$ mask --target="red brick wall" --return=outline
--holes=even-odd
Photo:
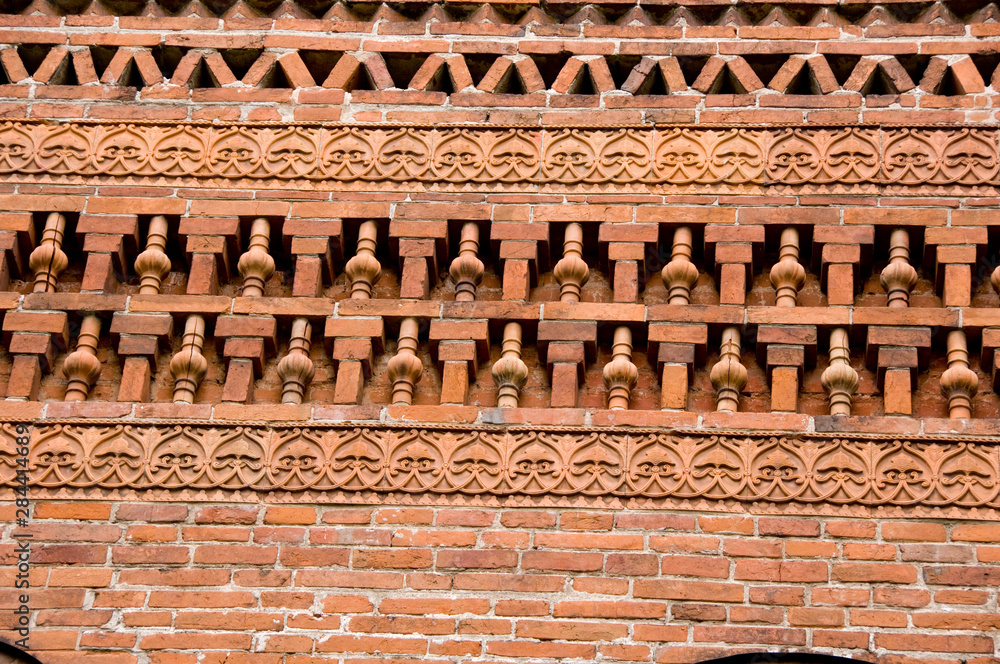
[[[1000,577],[1000,525],[970,521],[871,519],[607,510],[563,511],[532,506],[517,509],[271,505],[81,502],[38,502],[34,510],[33,602],[37,612],[30,645],[45,663],[154,664],[313,664],[342,661],[503,662],[569,659],[582,661],[689,662],[745,651],[805,650],[889,662],[995,661]],[[4,629],[10,629],[14,569],[9,527],[4,529],[0,574]]]

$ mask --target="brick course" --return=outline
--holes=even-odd
[[[996,646],[996,562],[975,562],[975,555],[998,541],[985,531],[967,539],[973,521],[912,521],[914,541],[925,546],[945,545],[963,553],[960,563],[912,560],[897,535],[900,522],[885,518],[862,522],[829,517],[695,516],[685,513],[593,510],[576,512],[457,508],[416,509],[246,505],[238,508],[246,545],[213,545],[214,535],[194,535],[195,524],[232,524],[234,508],[229,505],[47,501],[36,504],[33,547],[38,554],[60,547],[71,531],[76,553],[65,558],[35,558],[33,600],[38,610],[32,641],[45,662],[73,661],[76,646],[114,662],[139,662],[139,651],[157,663],[243,651],[248,661],[292,663],[380,655],[457,658],[472,656],[495,662],[508,657],[605,657],[626,661],[697,661],[717,653],[791,646],[852,657],[906,658],[926,662],[992,656]],[[136,548],[128,534],[138,528],[159,528],[157,540],[142,545],[146,560],[119,561],[114,554]],[[323,524],[345,522],[366,533],[364,539],[331,541]],[[663,540],[705,542],[681,556],[664,550]],[[733,557],[736,547],[769,551],[768,560]],[[296,525],[268,526],[285,513]],[[86,527],[78,521],[82,505],[88,509]],[[3,594],[5,606],[14,600],[11,589]],[[874,556],[858,547],[878,547]]]

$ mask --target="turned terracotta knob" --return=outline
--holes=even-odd
[[[661,277],[668,292],[668,304],[689,304],[691,289],[697,280],[699,275],[698,269],[691,260],[693,243],[691,230],[687,227],[681,227],[676,229],[674,233],[671,260],[661,271]]]
[[[842,416],[851,414],[852,398],[860,386],[859,374],[850,364],[850,353],[848,343],[848,334],[844,328],[836,328],[831,333],[830,340],[829,365],[823,372],[821,376],[821,383],[828,394],[829,406],[831,415]]]
[[[564,254],[554,267],[553,274],[560,286],[560,301],[567,302],[579,302],[582,288],[589,278],[589,269],[583,258],[583,234],[582,227],[577,223],[570,223],[566,229],[564,243]]]
[[[382,277],[381,265],[374,255],[377,245],[377,226],[374,221],[366,221],[360,226],[356,254],[345,264],[345,271],[351,283],[351,299],[367,299],[371,298],[374,285]]]
[[[907,231],[903,229],[895,229],[890,238],[890,262],[883,270],[880,279],[881,284],[888,294],[888,306],[894,308],[908,307],[910,293],[916,284],[918,279],[917,271],[909,264],[909,236]]]
[[[396,355],[389,361],[387,369],[389,378],[392,385],[392,404],[411,404],[416,384],[419,382],[423,368],[422,362],[416,354],[418,339],[419,326],[416,318],[408,317],[401,322],[399,338]]]
[[[737,327],[729,327],[724,330],[722,338],[720,359],[713,367],[709,376],[717,393],[717,405],[716,410],[722,412],[738,412],[740,393],[748,382],[748,373],[745,367],[740,363],[740,333]]]

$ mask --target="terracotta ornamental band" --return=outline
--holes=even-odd
[[[250,188],[305,187],[326,190],[560,191],[564,188],[613,192],[796,191],[944,195],[994,192],[998,181],[998,130],[991,127],[953,126],[902,127],[882,126],[797,127],[705,126],[623,127],[613,128],[557,127],[544,128],[456,126],[452,127],[340,125],[67,122],[56,124],[23,120],[0,124],[0,174],[9,182],[99,183],[115,177],[152,185],[180,184]]]
[[[333,425],[301,427],[225,426],[191,423],[164,425],[89,423],[68,424],[42,423],[33,428],[29,467],[31,483],[40,495],[55,498],[87,498],[93,491],[141,500],[257,500],[254,494],[283,502],[368,504],[587,505],[729,511],[754,510],[849,515],[884,514],[905,516],[910,509],[960,518],[996,518],[1000,505],[998,446],[990,439],[789,433],[765,434],[743,431],[580,429],[541,427],[410,427]],[[15,424],[4,424],[0,432],[0,484],[15,486]]]

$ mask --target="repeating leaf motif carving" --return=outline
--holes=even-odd
[[[382,126],[242,125],[66,123],[54,126],[25,120],[0,123],[0,174],[74,181],[112,177],[161,181],[165,178],[234,186],[305,186],[322,189],[359,187],[461,189],[478,186],[516,190],[538,190],[585,186],[598,189],[712,191],[779,187],[920,193],[993,189],[999,179],[998,130],[990,128],[859,127],[759,128],[628,127],[602,128],[513,128]]]
[[[38,488],[167,491],[337,492],[362,496],[383,495],[498,497],[510,496],[596,499],[663,498],[690,503],[748,503],[909,508],[1000,509],[1000,461],[995,443],[961,440],[823,437],[819,435],[712,434],[693,431],[658,432],[601,430],[350,427],[271,428],[248,426],[175,425],[171,426],[59,424],[34,427],[30,447],[29,470],[32,484]],[[0,430],[0,485],[15,486],[14,427],[6,424]]]

